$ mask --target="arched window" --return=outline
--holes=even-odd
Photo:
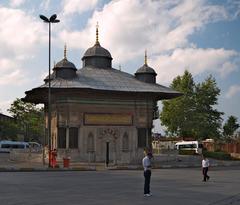
[[[129,149],[129,138],[127,133],[125,132],[122,139],[122,150],[124,151],[128,151]]]
[[[87,143],[87,152],[94,152],[94,137],[92,133],[90,132],[88,136]]]

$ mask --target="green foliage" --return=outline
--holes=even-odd
[[[205,157],[207,157],[220,160],[232,160],[232,158],[230,154],[223,152],[214,152],[204,151],[204,153],[203,153]]]
[[[0,140],[18,140],[18,134],[20,134],[20,131],[18,126],[16,122],[14,121],[10,121],[11,120],[7,121],[1,121],[0,124],[0,134],[1,132]]]
[[[215,79],[210,76],[201,83],[195,84],[192,75],[186,70],[183,76],[178,76],[172,81],[171,87],[175,90],[182,92],[184,95],[178,98],[166,101],[167,100],[163,101],[163,107],[162,111],[160,115],[160,119],[162,123],[167,129],[167,134],[171,135],[175,135],[183,137],[191,137],[197,139],[211,138],[215,138],[220,135],[220,131],[222,119],[221,116],[223,113],[216,110],[214,107],[217,103],[217,98],[220,93],[220,89],[217,87]]]
[[[221,115],[223,115],[224,114],[213,107],[218,104],[217,103],[218,97],[220,94],[220,89],[217,87],[215,79],[210,76],[205,80],[205,81],[196,85],[195,98],[196,109],[194,114],[195,114],[196,119],[195,130],[198,138],[202,139],[207,138],[215,138],[220,136],[220,132],[222,121]]]
[[[240,126],[237,122],[237,118],[234,116],[230,116],[226,122],[223,127],[223,135],[227,141],[229,141],[231,137],[232,137],[234,133]]]
[[[10,109],[8,110],[13,116],[18,123],[19,128],[23,130],[24,130],[25,140],[28,141],[41,141],[44,135],[44,115],[43,108],[37,108],[34,104],[30,103],[26,103],[24,102],[20,99],[16,99],[11,105]]]
[[[190,128],[192,127],[193,121],[194,99],[194,86],[195,86],[192,75],[187,71],[185,71],[184,75],[180,77],[180,76],[176,77],[173,81],[170,87],[171,87],[176,90],[182,92],[184,95],[181,97],[173,99],[169,101],[163,101],[163,108],[160,117],[162,124],[168,128],[167,130],[170,135],[176,135],[188,137],[192,137],[192,132]]]

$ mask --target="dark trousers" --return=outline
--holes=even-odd
[[[144,176],[145,180],[144,185],[144,194],[149,194],[150,192],[150,185],[151,171],[150,170],[146,170],[145,172],[144,170]]]
[[[203,174],[203,181],[205,181],[210,178],[209,177],[207,174],[208,171],[208,167],[204,167],[202,170]]]

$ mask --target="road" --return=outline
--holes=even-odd
[[[226,204],[236,205],[240,205],[240,167],[234,167],[230,168],[214,168],[208,173],[211,177],[209,182],[202,182],[201,173],[199,169],[188,168],[184,169],[161,169],[153,170],[151,189],[153,193],[153,197],[143,197],[143,180],[142,171],[137,170],[133,171],[79,171],[71,172],[67,171],[63,172],[0,172],[0,204],[3,205],[96,205],[106,205],[110,204],[117,205],[135,205],[149,204],[153,205],[157,204],[170,205],[228,205]]]

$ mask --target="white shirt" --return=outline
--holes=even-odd
[[[210,163],[209,165],[209,160],[207,159],[203,159],[202,162],[202,167],[204,168],[209,167]]]
[[[145,156],[142,161],[142,166],[143,164],[144,171],[149,170],[151,170],[151,162],[148,156]]]

